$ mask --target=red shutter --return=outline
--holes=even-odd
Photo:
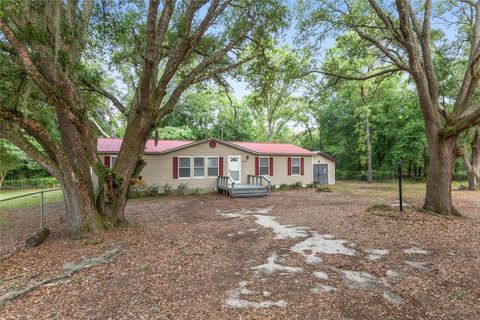
[[[270,157],[269,170],[269,176],[273,176],[273,157]]]
[[[178,157],[173,157],[173,179],[178,179]]]
[[[223,176],[223,159],[224,159],[223,157],[219,157],[219,176]]]
[[[301,174],[303,177],[304,173],[304,159],[302,156],[301,161],[301,166],[300,171],[301,169]]]
[[[291,176],[291,163],[292,165],[291,157],[288,157],[288,170],[287,168],[288,172],[288,176]]]
[[[105,156],[104,159],[104,163],[105,167],[110,168],[111,158],[110,156]]]
[[[259,157],[255,157],[255,175],[259,175]]]

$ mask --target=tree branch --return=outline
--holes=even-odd
[[[480,122],[480,106],[476,106],[471,108],[470,107],[471,112],[465,112],[460,116],[455,118],[454,121],[454,125],[453,130],[448,130],[449,127],[446,128],[445,133],[448,136],[452,136],[456,135],[473,126],[477,125],[478,122]]]
[[[16,124],[23,129],[38,142],[47,153],[52,160],[58,162],[57,157],[63,155],[63,151],[59,148],[58,144],[50,137],[49,133],[44,130],[39,124],[32,120],[27,119],[23,116],[11,111],[4,111],[0,110],[0,120],[4,119]]]
[[[30,158],[36,162],[43,168],[53,176],[59,178],[60,176],[60,171],[58,166],[55,161],[51,159],[44,154],[39,150],[30,142],[24,137],[22,133],[17,130],[15,130],[12,126],[0,125],[0,138],[7,140],[18,147],[27,154]]]
[[[366,40],[371,43],[376,47],[388,58],[400,69],[406,71],[411,71],[410,67],[396,55],[391,52],[387,47],[382,44],[380,40],[366,33],[355,27],[353,29],[362,39]]]
[[[41,74],[33,62],[27,49],[22,45],[4,19],[0,15],[0,29],[6,38],[12,46],[25,67],[26,72],[54,105],[64,108],[65,107],[59,96],[58,98],[56,91],[51,87],[49,83]]]
[[[388,68],[378,72],[363,76],[353,76],[341,74],[320,70],[311,70],[302,74],[294,78],[301,78],[313,73],[317,73],[333,77],[340,79],[350,80],[363,81],[367,80],[384,75],[389,74],[395,73],[401,71],[403,71],[399,68],[396,67],[392,68]]]
[[[88,90],[99,94],[105,97],[110,100],[113,104],[122,114],[126,115],[127,113],[127,109],[116,97],[105,90],[87,82],[87,81],[83,80],[83,83],[87,86]]]

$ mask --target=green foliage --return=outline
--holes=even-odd
[[[163,191],[165,195],[169,195],[171,193],[172,187],[169,183],[166,183],[163,187]]]
[[[13,152],[11,147],[7,143],[0,140],[0,185],[1,187],[1,182],[5,176],[7,172],[12,170],[18,167],[18,159],[17,155]]]
[[[54,188],[59,187],[59,183],[57,179],[53,177],[45,177],[43,178],[20,179],[10,180],[5,180],[3,184],[3,188],[22,189],[43,189]]]
[[[179,127],[167,126],[168,127],[164,127],[157,129],[159,138],[161,140],[194,140],[196,139],[196,135],[194,133],[192,129],[186,126]]]
[[[218,138],[224,140],[236,140],[249,141],[253,139],[252,115],[243,103],[237,101],[233,98],[226,95],[225,91],[215,88],[199,88],[188,93],[183,97],[175,107],[172,113],[162,120],[158,132],[160,139],[191,140],[200,140],[210,138]]]
[[[150,184],[152,185],[140,186],[131,186],[129,189],[128,197],[131,198],[155,197],[156,197],[160,195],[159,186],[155,184]]]
[[[120,187],[123,180],[123,176],[122,178],[117,172],[112,169],[114,168],[108,168],[100,161],[98,161],[97,164],[98,181],[101,188],[103,187],[103,183],[108,175],[111,174],[112,178],[112,181],[114,189]]]
[[[335,156],[339,161],[336,174],[338,179],[346,179],[365,180],[367,167],[367,137],[370,138],[372,154],[373,180],[390,180],[395,176],[397,159],[402,159],[409,176],[421,178],[427,165],[426,153],[427,149],[423,119],[414,89],[408,80],[394,74],[362,81],[349,81],[327,76],[323,81],[311,84],[308,94],[308,107],[311,117],[310,134],[302,137],[300,143],[309,148],[322,150]],[[350,73],[360,77],[375,72],[376,64],[366,48],[359,45],[353,48],[351,44],[359,41],[353,34],[347,33],[337,39],[335,46],[330,49],[321,68],[332,73]],[[370,136],[368,137],[366,129],[367,119]]]
[[[302,188],[302,182],[298,182],[290,185],[286,184],[281,184],[279,188],[276,190],[294,190]],[[274,188],[273,190],[275,190]]]
[[[249,88],[253,92],[245,98],[245,102],[252,113],[255,123],[255,132],[256,140],[265,141],[283,141],[287,140],[291,133],[288,123],[293,122],[295,118],[299,115],[304,104],[302,100],[294,95],[304,81],[302,74],[305,67],[309,62],[310,57],[304,53],[299,53],[287,47],[270,49],[259,59],[245,66],[243,72]]]
[[[179,184],[176,190],[176,195],[183,196],[187,194],[188,186],[187,184],[181,183],[183,184]]]

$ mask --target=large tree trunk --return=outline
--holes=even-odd
[[[0,172],[0,190],[1,190],[3,183],[4,180],[6,176],[6,173],[4,172]]]
[[[142,158],[145,146],[151,131],[151,124],[153,115],[148,113],[132,117],[129,121],[119,154],[111,173],[106,176],[104,180],[98,182],[103,186],[103,190],[100,194],[99,209],[106,218],[115,226],[123,225],[127,223],[125,216],[125,208],[127,201],[127,197],[130,186],[131,179],[135,178],[139,175],[145,164]],[[119,181],[118,177],[123,177]]]
[[[427,187],[425,201],[423,208],[429,211],[435,212],[442,215],[460,215],[453,205],[451,195],[452,173],[454,163],[457,157],[456,144],[458,136],[446,138],[437,135],[433,136],[427,132],[429,144],[429,168],[427,180]]]
[[[319,125],[319,150],[322,151],[323,151],[323,129],[322,125]]]
[[[471,146],[472,151],[471,158],[471,172],[469,172],[469,186],[471,181],[471,186],[470,190],[478,191],[480,180],[480,129],[476,127],[475,131]]]
[[[365,119],[365,127],[366,141],[367,161],[367,182],[370,183],[373,181],[372,166],[372,151],[371,140],[370,127],[369,116],[368,111],[367,111]]]
[[[93,184],[89,181],[76,177],[74,174],[68,175],[59,178],[64,197],[68,232],[73,236],[77,236],[86,231],[100,232],[109,226],[109,221],[102,216],[100,212],[96,207],[95,198],[93,191]]]
[[[469,171],[467,176],[469,188],[469,190],[473,191],[477,191],[478,189],[478,177],[476,172],[472,171]]]
[[[461,151],[467,173],[468,185],[468,189],[472,191],[477,191],[480,178],[480,129],[476,128],[473,139],[471,143],[471,155],[469,158],[468,154],[463,147]]]
[[[115,225],[115,221],[111,221],[108,217],[102,215],[102,211],[97,208],[95,198],[91,167],[85,150],[79,142],[83,138],[75,127],[61,110],[57,110],[57,114],[61,139],[64,148],[69,151],[60,163],[62,174],[59,178],[64,195],[67,215],[67,227],[70,234],[75,235],[79,234],[84,231],[92,231],[97,232],[105,229],[112,225]]]

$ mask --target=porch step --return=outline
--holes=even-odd
[[[218,186],[219,192],[230,195],[232,197],[261,197],[269,195],[268,189],[264,186],[259,185],[243,184],[235,184],[233,189],[231,185],[230,186],[224,187]]]
[[[269,194],[267,190],[268,189],[260,190],[256,189],[258,190],[248,191],[243,190],[239,191],[235,190],[232,196],[230,197],[259,197],[268,196]]]

